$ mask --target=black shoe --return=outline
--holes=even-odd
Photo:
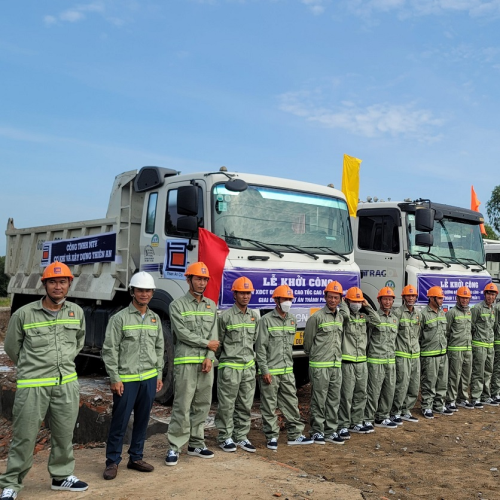
[[[463,400],[465,401],[460,402],[458,406],[462,407],[466,409],[474,409],[475,407],[475,405],[471,403],[467,400]]]
[[[325,443],[325,439],[323,434],[319,432],[312,434],[311,436],[312,441],[313,439],[314,444],[324,445]]]
[[[398,425],[390,420],[391,419],[385,418],[387,419],[379,420],[375,420],[374,425],[377,427],[385,428],[390,429],[395,429],[399,426]]]
[[[331,443],[335,444],[344,445],[345,441],[341,438],[339,436],[337,433],[332,433],[331,435],[325,438],[325,440]]]
[[[206,448],[207,447],[201,448],[197,448],[189,447],[188,445],[188,450],[187,454],[192,456],[196,456],[200,458],[206,459],[210,459],[214,458],[214,453]]]
[[[482,409],[484,408],[483,404],[480,400],[476,400],[478,401],[475,401],[474,406],[475,409]]]
[[[219,444],[220,447],[223,451],[228,452],[235,452],[237,451],[237,447],[236,445],[230,437],[223,442]]]
[[[172,451],[174,450],[169,450],[165,459],[165,465],[170,466],[176,466],[178,462],[179,453]]]
[[[351,437],[348,429],[346,428],[342,428],[339,432],[338,434],[341,439],[344,440],[349,440]]]
[[[440,411],[436,411],[439,413],[446,416],[450,416],[454,414],[454,412],[450,409],[446,407],[443,407]]]
[[[76,476],[70,475],[66,479],[60,480],[52,479],[52,483],[51,488],[52,490],[67,491],[73,491],[77,492],[82,491],[86,491],[88,488],[88,484],[84,482],[79,480]]]
[[[401,419],[404,421],[412,422],[416,423],[419,421],[417,417],[413,416],[411,413],[407,413],[403,415],[402,414]]]
[[[309,438],[303,435],[299,435],[296,439],[289,439],[287,442],[288,445],[306,445],[313,444],[313,442],[314,442],[312,438]]]
[[[256,452],[256,447],[252,445],[252,443],[247,439],[246,439],[237,443],[237,447],[238,446],[244,450],[252,453]]]
[[[485,405],[492,406],[499,406],[499,403],[495,400],[491,398],[488,398],[485,400],[481,402]]]
[[[434,419],[434,415],[431,409],[423,409],[422,412],[423,416],[427,419]]]
[[[401,426],[403,425],[403,421],[400,415],[398,414],[390,417],[391,422],[395,423],[396,425]]]
[[[3,500],[15,500],[17,497],[17,492],[10,488],[5,488],[7,489],[4,489],[0,498]]]
[[[459,411],[457,406],[455,402],[452,402],[447,405],[447,407],[448,409],[453,412],[457,412]]]
[[[277,450],[278,448],[278,442],[277,438],[271,438],[267,443],[267,448],[273,450]]]

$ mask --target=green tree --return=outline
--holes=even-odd
[[[9,280],[8,276],[4,274],[5,264],[5,256],[0,256],[0,297],[7,297],[7,288]]]
[[[494,188],[492,192],[491,197],[486,204],[487,212],[489,220],[491,225],[495,231],[500,232],[500,185]]]
[[[497,235],[493,229],[489,224],[485,223],[484,226],[484,227],[486,231],[486,235],[483,235],[483,239],[499,240],[499,236]]]

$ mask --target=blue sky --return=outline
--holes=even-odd
[[[0,255],[5,254],[5,229],[8,217],[14,217],[17,228],[104,217],[115,174],[146,165],[158,165],[188,172],[215,170],[225,164],[230,170],[281,176],[340,187],[343,153],[362,159],[360,197],[373,196],[396,199],[425,197],[436,201],[470,207],[470,184],[474,185],[483,210],[494,186],[500,184],[498,161],[500,154],[500,39],[498,35],[500,1],[454,0],[150,0],[29,1],[3,2],[0,25]]]

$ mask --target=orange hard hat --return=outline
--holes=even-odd
[[[437,286],[432,286],[427,292],[427,297],[431,297],[444,298],[444,293],[441,287]]]
[[[391,297],[395,298],[395,294],[392,288],[387,286],[382,288],[381,288],[379,292],[378,293],[377,298],[386,297]]]
[[[41,281],[43,282],[47,279],[54,278],[61,278],[65,277],[70,279],[71,282],[74,278],[74,277],[69,268],[66,264],[56,261],[48,265],[45,269],[42,275]]]
[[[187,268],[185,273],[183,274],[186,276],[196,276],[206,278],[210,278],[209,272],[207,266],[202,262],[197,262],[190,264]]]
[[[463,286],[458,289],[456,294],[458,297],[471,298],[471,293],[470,289],[466,286]]]
[[[272,298],[280,298],[278,297],[294,299],[294,297],[292,289],[287,285],[279,285],[274,291],[272,295]]]
[[[352,287],[348,289],[348,290],[345,297],[347,299],[354,302],[362,302],[364,301],[364,297],[362,292],[360,288],[356,287]]]
[[[493,283],[491,282],[487,284],[484,289],[483,292],[490,291],[492,291],[498,294],[498,289],[496,285]]]
[[[343,293],[343,289],[341,284],[337,281],[333,281],[329,283],[328,283],[325,289],[324,290],[325,293],[330,292],[341,294]]]
[[[413,296],[411,295],[417,296],[418,294],[416,288],[412,285],[407,285],[403,288],[401,296],[409,296],[407,295]]]
[[[254,288],[252,283],[250,279],[244,276],[238,278],[233,282],[231,290],[233,291],[246,292],[253,292]]]

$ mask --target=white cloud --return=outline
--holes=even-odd
[[[59,18],[61,21],[76,22],[81,20],[85,18],[85,16],[83,13],[76,10],[69,10],[59,14]]]
[[[105,3],[105,0],[101,0],[85,4],[78,4],[68,9],[57,14],[44,16],[43,20],[46,25],[52,25],[65,22],[73,23],[85,20],[88,16],[88,14],[99,14],[108,22],[117,26],[122,26],[125,22],[119,15],[113,15],[109,13],[113,6],[112,2]],[[136,7],[136,3],[132,1],[120,5],[127,9],[134,10]]]
[[[357,135],[371,138],[384,135],[397,136],[408,136],[427,142],[433,142],[440,138],[435,134],[431,134],[430,130],[443,125],[443,120],[433,116],[431,111],[424,109],[418,109],[414,103],[400,104],[380,103],[362,107],[350,101],[341,102],[337,105],[321,105],[322,98],[321,91],[301,91],[286,93],[280,96],[280,109],[284,111],[305,119],[306,121],[316,123],[326,128],[340,128]]]
[[[325,5],[326,1],[324,0],[301,0],[301,4],[302,3],[309,7],[309,8],[314,15],[318,15],[322,14],[325,10]]]

